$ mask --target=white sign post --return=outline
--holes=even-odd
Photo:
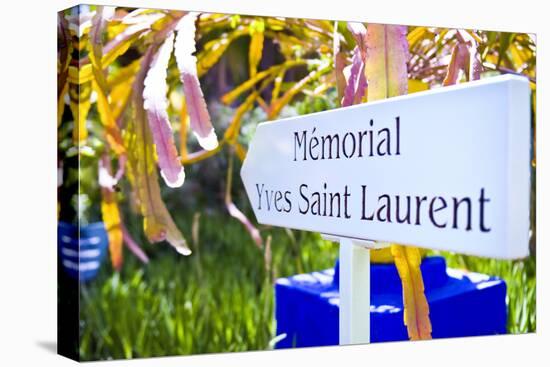
[[[340,245],[339,254],[340,269],[339,278],[339,293],[347,296],[340,297],[339,310],[339,337],[340,345],[370,343],[370,249],[380,248],[381,246],[371,241],[364,241],[346,238],[342,237],[337,239],[324,234],[323,238],[328,240],[339,241]]]
[[[370,327],[370,262],[369,249],[376,245],[372,241],[393,242],[466,254],[504,259],[522,258],[528,255],[530,175],[530,91],[527,78],[507,75],[329,111],[263,123],[257,129],[241,171],[241,177],[259,223],[319,232],[327,238],[340,242],[340,344],[369,343]]]

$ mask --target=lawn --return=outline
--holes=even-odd
[[[81,339],[80,352],[83,360],[162,356],[167,355],[256,350],[271,348],[275,336],[273,281],[277,277],[332,267],[338,255],[338,245],[322,240],[317,234],[273,228],[262,228],[263,237],[272,236],[271,251],[265,252],[257,248],[241,225],[227,216],[218,214],[203,214],[195,229],[198,236],[188,236],[195,254],[188,257],[179,256],[167,246],[148,244],[148,252],[151,257],[150,263],[145,267],[127,253],[122,273],[116,273],[105,263],[98,277],[81,287]],[[522,261],[502,261],[447,254],[443,254],[451,266],[501,276],[508,284],[509,332],[534,332],[536,325],[535,298],[535,262],[533,258]],[[192,219],[181,216],[176,219],[185,233],[192,233]]]

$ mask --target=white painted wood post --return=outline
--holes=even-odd
[[[387,247],[389,243],[335,236],[322,233],[322,238],[329,241],[339,242],[340,246],[339,253],[339,343],[341,345],[370,343],[370,249],[379,249]]]
[[[340,238],[339,263],[339,293],[340,297],[339,310],[339,345],[356,344],[370,343],[370,250],[366,247],[359,245],[355,241],[348,238]]]

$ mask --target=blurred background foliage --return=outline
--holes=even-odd
[[[337,54],[349,66],[355,41],[345,22],[214,14],[201,14],[196,23],[197,72],[219,142],[218,147],[211,151],[203,150],[189,130],[178,72],[172,58],[167,70],[168,112],[187,178],[181,188],[161,187],[162,199],[194,253],[188,257],[179,256],[169,248],[149,245],[131,197],[131,186],[126,178],[119,182],[116,195],[127,229],[152,260],[144,266],[124,248],[124,265],[118,273],[105,263],[97,279],[81,286],[81,356],[85,360],[266,349],[272,347],[275,330],[273,316],[273,282],[276,277],[333,267],[337,254],[337,245],[324,241],[316,234],[259,226],[263,242],[257,247],[247,229],[227,214],[225,198],[229,192],[232,201],[250,219],[253,215],[238,175],[240,166],[236,160],[234,169],[229,163],[234,155],[242,160],[257,124],[262,121],[338,108],[341,100],[335,68]],[[78,210],[83,224],[101,220],[101,196],[97,173],[98,160],[105,151],[104,128],[92,94],[92,105],[86,119],[88,134],[85,144],[76,149],[73,136],[75,125],[68,108],[63,113],[63,120],[72,122],[59,125],[59,153],[64,165],[75,167],[74,161],[79,161],[81,185],[77,187],[79,172],[65,168],[60,193],[60,219],[71,220]],[[535,173],[536,163],[536,143],[534,139],[532,167],[532,215],[531,256],[525,260],[503,261],[443,253],[450,266],[502,277],[508,284],[509,333],[536,331]],[[533,100],[533,137],[536,129],[536,42],[535,35],[492,31],[466,30],[477,43],[477,51],[483,67],[481,78],[506,73],[525,75],[531,82]],[[408,32],[409,52],[409,93],[442,87],[461,34],[455,29],[410,26]],[[138,37],[131,40],[106,69],[107,79],[113,83],[112,93],[120,93],[120,116],[124,116],[128,89],[138,70],[137,62],[144,53],[147,39]],[[126,29],[119,21],[107,23],[107,42]],[[118,20],[130,14],[134,9],[117,8]],[[149,10],[167,16],[171,11]],[[459,82],[467,79],[466,73],[460,73]],[[232,177],[232,186],[227,186],[227,177]]]

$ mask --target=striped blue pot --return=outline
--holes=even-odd
[[[58,248],[61,265],[66,273],[73,278],[83,282],[93,279],[97,274],[101,264],[106,256],[108,249],[108,238],[103,221],[80,226],[80,231],[77,225],[64,222],[58,222]]]

